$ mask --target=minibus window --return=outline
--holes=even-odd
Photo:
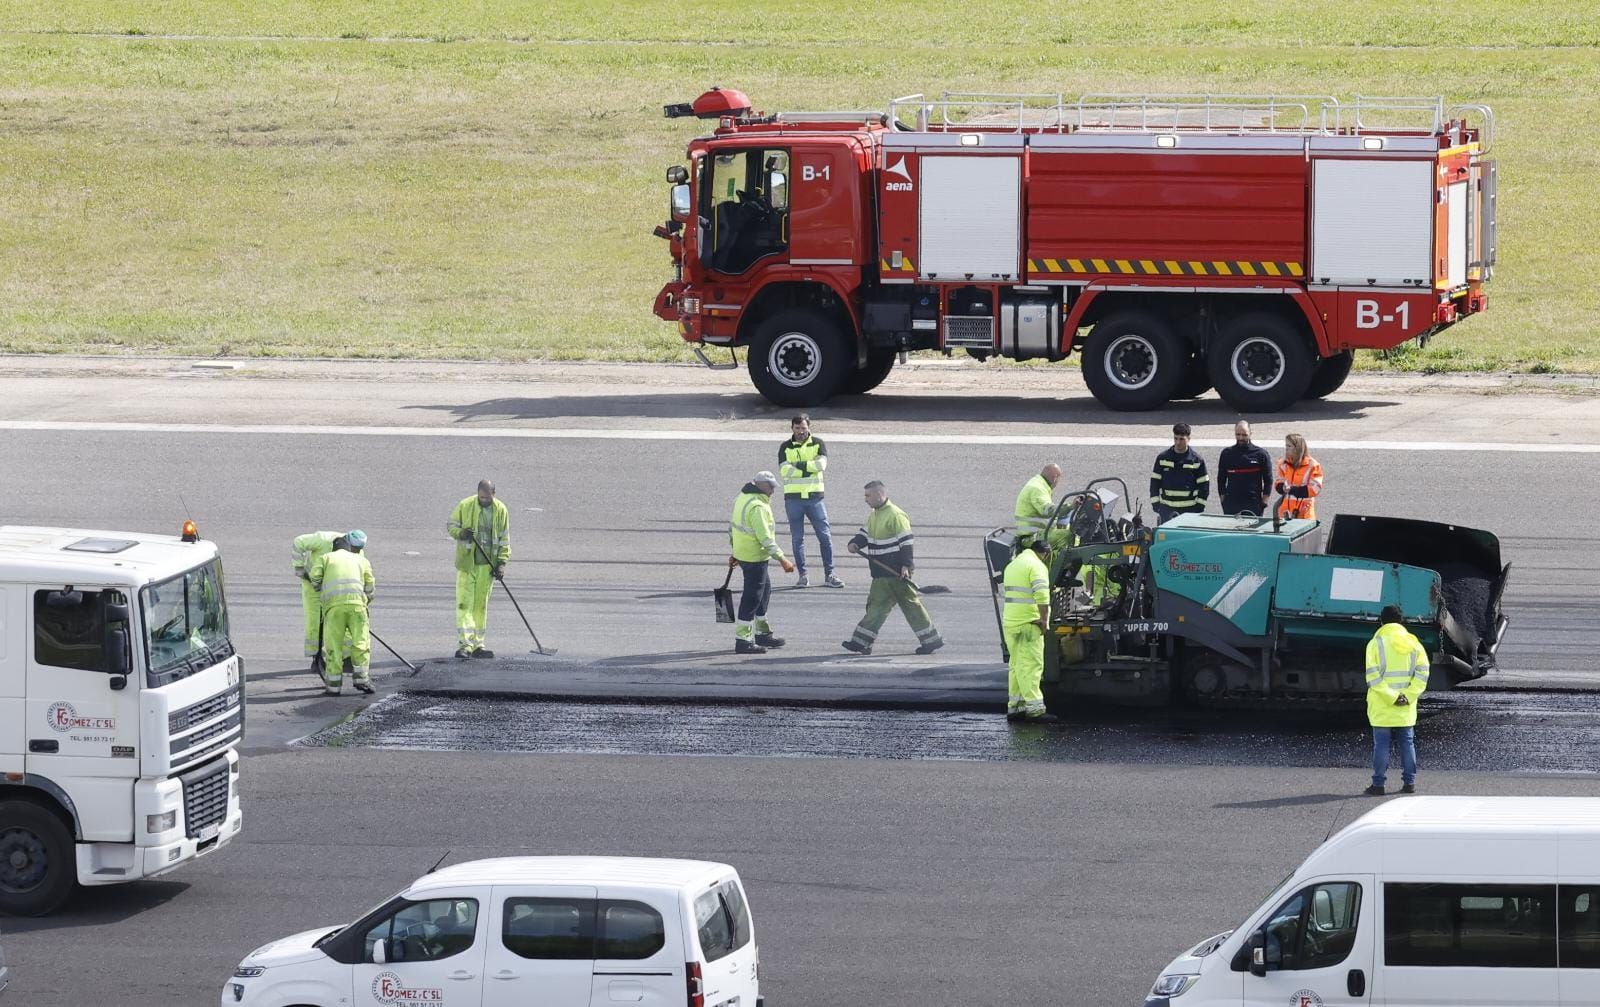
[[[595,957],[594,922],[595,904],[593,900],[580,898],[545,898],[523,897],[507,899],[503,907],[502,944],[511,953],[526,959],[545,960],[591,960]]]
[[[1600,968],[1600,885],[1563,885],[1560,889],[1560,904],[1558,930],[1560,936],[1559,963],[1560,968]]]
[[[634,901],[601,901],[599,911],[599,931],[595,957],[604,960],[636,960],[649,958],[665,946],[665,927],[662,915],[649,905]]]
[[[1392,966],[1552,968],[1557,966],[1556,917],[1556,889],[1555,885],[1437,884],[1387,883],[1384,889],[1385,963]]]

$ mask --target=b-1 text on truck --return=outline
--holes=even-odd
[[[228,844],[242,828],[238,748],[244,725],[244,666],[231,641],[219,551],[186,522],[181,536],[0,525],[0,870],[0,911],[32,916],[59,908],[76,886],[108,885],[158,876]]]
[[[975,357],[1062,360],[1077,353],[1089,391],[1112,410],[1147,410],[1215,388],[1238,411],[1274,411],[1337,391],[1351,369],[1355,351],[1422,342],[1486,306],[1496,242],[1492,112],[1483,105],[1447,106],[1444,99],[1177,95],[946,95],[897,98],[886,111],[758,113],[738,90],[714,89],[665,113],[716,121],[715,130],[688,145],[688,164],[670,168],[670,219],[654,232],[670,242],[674,273],[653,306],[711,367],[705,347],[745,350],[749,374],[763,397],[782,406],[808,406],[875,388],[911,350],[963,351]]]

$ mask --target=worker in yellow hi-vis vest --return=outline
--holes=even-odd
[[[510,559],[508,510],[497,498],[494,483],[486,479],[479,482],[476,494],[461,501],[452,512],[447,525],[447,533],[455,542],[456,598],[457,658],[493,658],[493,652],[484,646],[488,600],[494,579]]]

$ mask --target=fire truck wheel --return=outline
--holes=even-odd
[[[1181,340],[1164,320],[1150,313],[1138,311],[1119,311],[1097,322],[1084,346],[1081,363],[1085,382],[1096,399],[1115,411],[1139,411],[1161,408],[1173,397],[1184,377],[1188,354]]]
[[[1324,399],[1339,389],[1348,377],[1353,366],[1353,351],[1345,351],[1332,357],[1322,359],[1317,365],[1305,394],[1306,399]]]
[[[845,377],[839,389],[839,394],[850,395],[864,394],[876,388],[886,379],[896,361],[896,352],[891,350],[870,350],[866,367],[851,370]]]
[[[838,325],[820,311],[801,308],[780,312],[758,324],[747,354],[748,371],[757,389],[769,402],[785,407],[814,406],[823,403],[839,389],[853,363],[853,356]]]
[[[1287,408],[1302,398],[1310,382],[1316,360],[1304,334],[1291,323],[1280,316],[1266,313],[1253,313],[1239,316],[1226,324],[1207,354],[1211,378],[1221,397],[1233,408],[1242,412],[1272,412]]]
[[[76,882],[76,864],[72,836],[57,816],[30,801],[0,801],[0,912],[22,916],[39,916],[55,911],[71,894]]]
[[[1196,353],[1189,356],[1183,377],[1172,397],[1175,400],[1189,400],[1201,397],[1212,388],[1212,384],[1206,360],[1202,354]]]

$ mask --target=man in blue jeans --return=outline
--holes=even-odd
[[[834,574],[833,547],[829,522],[824,503],[823,473],[827,466],[827,450],[822,440],[811,435],[809,415],[802,413],[793,417],[791,423],[792,436],[779,446],[779,475],[784,485],[786,514],[791,533],[793,558],[798,572],[797,588],[809,587],[803,537],[805,524],[809,520],[819,543],[824,570],[826,587],[841,588],[846,585]]]
[[[1399,741],[1402,764],[1402,794],[1415,793],[1416,761],[1414,738],[1418,701],[1426,689],[1429,676],[1428,655],[1421,642],[1403,626],[1403,612],[1398,606],[1388,605],[1382,609],[1380,617],[1382,624],[1366,648],[1366,672],[1368,716],[1373,732],[1373,783],[1363,792],[1370,796],[1384,796],[1392,741]]]

